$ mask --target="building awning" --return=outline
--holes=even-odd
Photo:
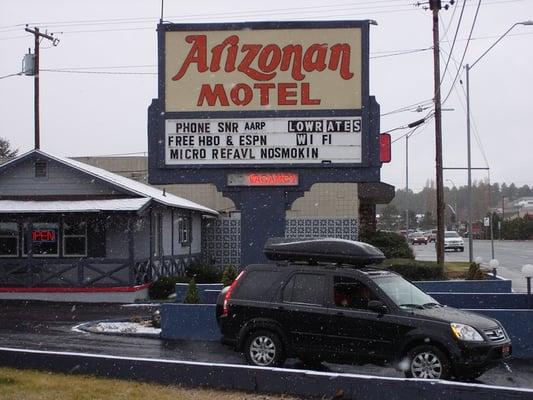
[[[127,198],[125,199],[80,200],[66,201],[34,201],[12,200],[0,200],[0,214],[13,213],[64,213],[87,212],[116,211],[137,211],[142,209],[152,199],[148,198]]]

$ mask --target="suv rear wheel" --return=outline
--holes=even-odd
[[[405,372],[406,377],[410,378],[431,379],[447,379],[450,377],[451,373],[450,363],[447,356],[440,350],[437,347],[429,345],[424,345],[415,347],[408,352],[408,357],[409,363],[408,368]]]
[[[283,347],[278,335],[273,332],[266,330],[260,330],[250,333],[246,341],[244,351],[247,362],[252,365],[261,366],[273,367],[282,365],[285,360],[283,351]]]

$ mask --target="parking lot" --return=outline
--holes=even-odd
[[[494,240],[494,255],[501,265],[498,269],[498,275],[513,281],[513,289],[518,292],[526,292],[526,281],[521,272],[523,264],[533,264],[533,241],[504,241]],[[482,257],[483,263],[488,264],[492,257],[491,244],[491,240],[474,240],[473,244],[474,252],[474,257]],[[433,243],[425,245],[413,245],[416,259],[421,260],[436,261],[435,245]],[[465,247],[465,252],[446,251],[445,255],[445,261],[469,261],[468,239],[464,237]]]
[[[83,353],[205,362],[231,364],[244,364],[243,357],[217,342],[183,341],[164,341],[157,338],[148,338],[125,336],[114,336],[74,331],[73,327],[82,322],[109,319],[117,320],[137,316],[148,316],[158,307],[154,306],[125,306],[110,304],[106,305],[45,303],[41,302],[13,302],[5,301],[0,303],[0,339],[3,347],[7,347],[56,351],[66,351]],[[476,382],[494,385],[527,388],[533,388],[533,365],[532,361],[510,360],[480,377]],[[402,373],[390,367],[382,367],[370,365],[356,366],[328,364],[323,368],[332,372],[364,374],[391,377],[403,377]],[[285,367],[300,369],[305,367],[297,360],[288,360]]]

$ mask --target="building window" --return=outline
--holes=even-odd
[[[33,223],[31,232],[28,231],[28,224],[24,224],[24,254],[27,255],[29,251],[30,234],[33,245],[33,256],[47,257],[48,256],[58,256],[59,253],[58,248],[59,223],[46,223],[40,222],[38,223]]]
[[[178,221],[178,242],[183,245],[187,245],[190,244],[191,238],[191,221],[189,217],[185,217],[183,216],[178,218],[177,223]]]
[[[0,225],[0,257],[17,257],[19,249],[19,243],[18,224],[13,222],[2,222]]]
[[[36,161],[35,164],[35,177],[38,178],[46,177],[47,175],[47,163],[44,161]]]
[[[87,223],[84,221],[70,222],[65,222],[63,226],[63,254],[65,257],[74,256],[87,256]]]

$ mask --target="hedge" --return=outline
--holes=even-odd
[[[414,254],[406,239],[403,236],[392,232],[378,231],[376,232],[370,232],[360,235],[359,240],[375,246],[382,251],[387,259],[401,258],[414,259]]]
[[[444,268],[435,262],[429,261],[422,261],[407,259],[388,259],[376,267],[388,269],[397,273],[398,273],[407,279],[412,281],[431,280],[445,280],[447,279],[444,273]]]

